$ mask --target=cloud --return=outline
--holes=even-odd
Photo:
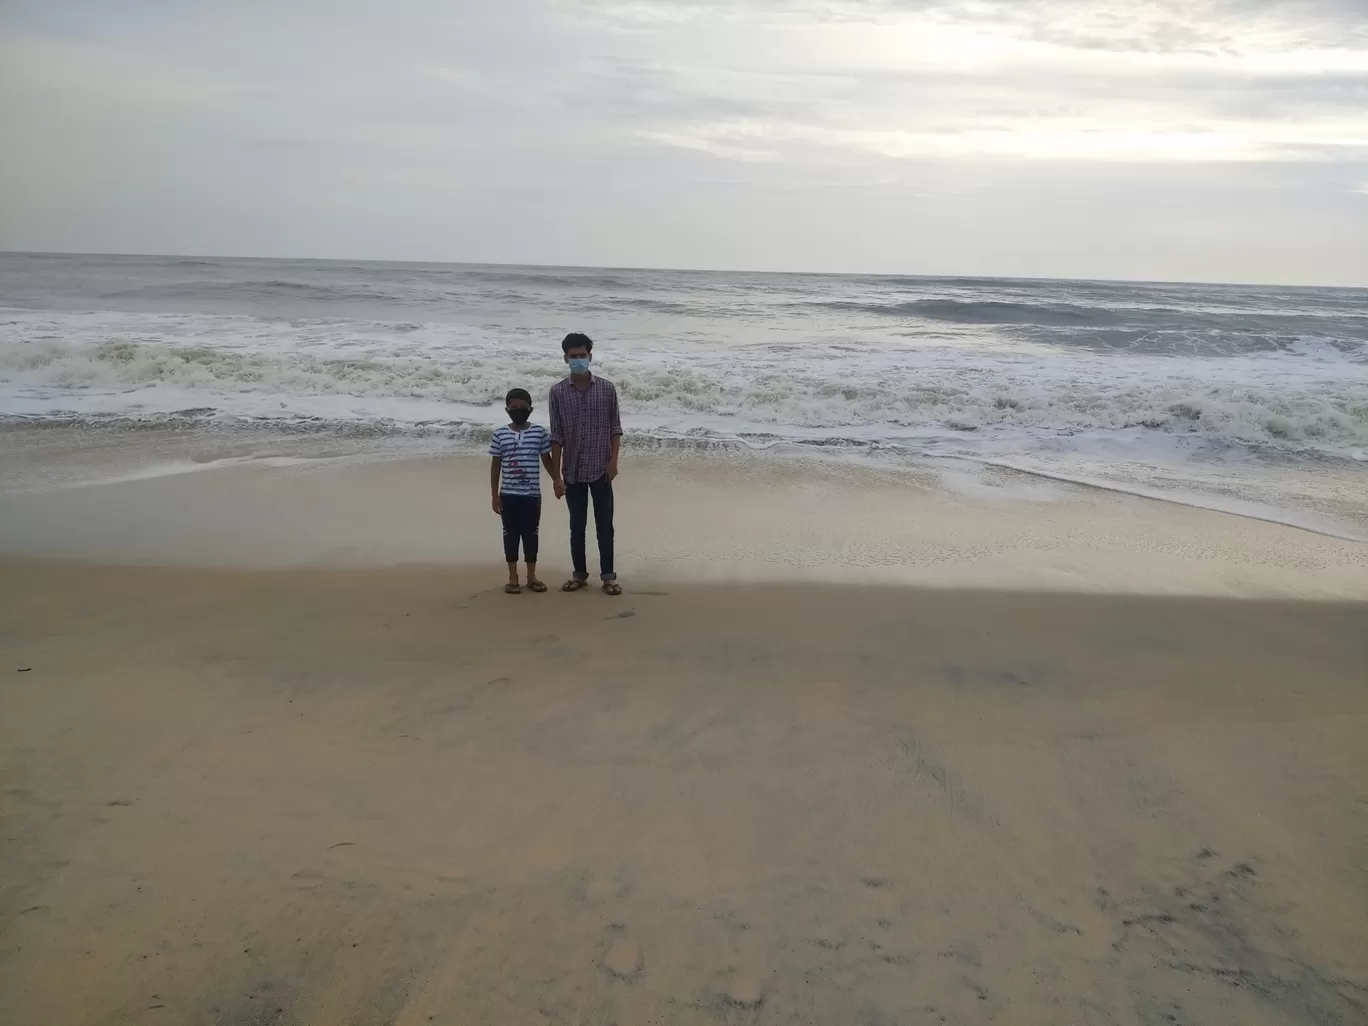
[[[1050,183],[1068,180],[1092,204],[1177,210],[1195,196],[1219,196],[1233,179],[1261,212],[1278,204],[1285,232],[1347,231],[1344,181],[1360,181],[1368,162],[1368,23],[1359,0],[550,0],[277,0],[98,0],[57,0],[45,5],[10,3],[0,21],[0,117],[17,160],[0,167],[0,246],[215,249],[539,260],[730,264],[743,252],[755,265],[828,262],[894,221],[918,238],[957,230],[921,205],[942,199],[978,232],[971,197],[992,194],[1057,205],[1066,220],[1048,230],[1096,253],[1087,219]],[[779,239],[774,220],[821,219],[829,241]],[[1368,264],[1351,231],[1317,266]],[[1007,253],[1022,218],[1004,211],[993,229]],[[1304,274],[1284,240],[1280,256],[1270,236],[1268,261]],[[807,191],[829,207],[791,210],[784,199]],[[1149,239],[1143,251],[1171,261],[1171,248]]]
[[[1355,38],[1347,6],[1250,0],[1238,9],[1232,1],[1143,3],[970,0],[941,4],[888,0],[740,4],[685,0],[509,2],[470,2],[456,18],[434,3],[410,2],[383,19],[364,5],[233,6],[227,14],[208,7],[179,28],[183,52],[157,39],[121,46],[39,38],[10,43],[21,81],[65,92],[100,93],[102,102],[139,110],[198,106],[211,116],[274,125],[273,133],[353,137],[380,145],[420,145],[420,135],[541,133],[573,125],[586,137],[655,142],[745,161],[805,142],[819,160],[833,145],[906,158],[977,154],[995,159],[1126,160],[1315,160],[1368,144],[1368,47],[1322,47],[1321,37],[1338,25],[1340,41]],[[331,29],[339,10],[359,12],[348,33]]]
[[[740,4],[727,0],[571,0],[570,7],[622,24],[732,24],[751,21],[770,24],[801,22],[828,24],[847,23],[891,24],[911,18],[1077,47],[1132,52],[1217,52],[1243,48],[1342,47],[1368,38],[1368,24],[1359,0],[1064,0],[761,0]]]
[[[652,3],[587,2],[568,6],[572,14],[596,26],[629,26],[633,48],[649,51],[657,64],[689,60],[689,76],[677,75],[673,84],[678,124],[637,126],[636,135],[742,159],[805,139],[819,147],[849,146],[904,158],[977,155],[1000,159],[1213,161],[1336,159],[1336,152],[1368,146],[1368,42],[1347,7],[1323,5],[1202,3],[963,2],[950,4],[867,2],[731,5],[666,0]],[[739,70],[787,81],[788,102],[732,91],[748,109],[710,115],[701,110],[706,93],[696,82],[734,83]]]

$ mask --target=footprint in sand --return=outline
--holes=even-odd
[[[736,973],[723,996],[728,1004],[743,1008],[754,1008],[762,1004],[764,997],[763,981],[759,973],[743,970]]]
[[[624,980],[633,980],[644,967],[644,959],[639,945],[628,937],[618,936],[613,939],[600,963],[601,968],[611,976]]]

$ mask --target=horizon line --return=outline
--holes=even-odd
[[[885,277],[954,280],[1065,282],[1148,285],[1179,285],[1252,288],[1368,290],[1368,280],[1359,285],[1322,284],[1300,284],[1266,281],[1229,281],[1186,279],[1085,277],[926,273],[883,271],[811,271],[649,266],[645,265],[524,263],[501,261],[437,260],[414,260],[341,257],[233,255],[229,254],[43,250],[0,250],[0,255],[42,257],[119,257],[151,259],[182,260],[309,262],[323,263],[525,268],[552,270],[619,271],[705,274],[741,274],[825,277]]]

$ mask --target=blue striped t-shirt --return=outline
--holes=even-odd
[[[540,456],[550,452],[552,443],[548,431],[540,425],[529,424],[519,432],[506,425],[494,431],[488,454],[501,460],[501,494],[520,496],[540,496]]]

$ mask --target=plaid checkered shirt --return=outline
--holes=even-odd
[[[615,385],[593,374],[590,379],[588,388],[581,391],[568,376],[553,386],[549,395],[551,441],[562,446],[562,477],[566,484],[591,483],[604,476],[611,454],[611,439],[622,434],[618,397]]]

